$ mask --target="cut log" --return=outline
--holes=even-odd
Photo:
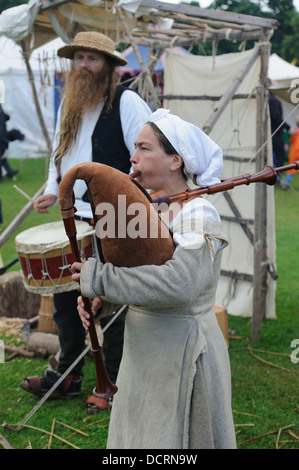
[[[14,357],[19,356],[30,358],[34,357],[35,353],[33,351],[29,351],[22,348],[20,348],[13,346],[5,345],[5,351],[12,353],[12,354],[10,357],[6,358],[6,362],[7,362]]]
[[[19,272],[9,272],[0,276],[0,296],[1,300],[0,305],[0,316],[13,318],[16,317],[29,319],[37,315],[39,311],[41,299],[41,295],[29,292],[25,289],[22,280],[22,274]]]

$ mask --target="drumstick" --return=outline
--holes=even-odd
[[[14,185],[13,187],[19,192],[28,200],[34,204],[36,204],[34,199],[32,198],[21,189],[18,186]]]
[[[26,193],[21,189],[17,186],[15,184],[13,187],[19,192],[28,200],[34,205],[36,205],[38,208],[39,206],[33,198],[32,198]]]

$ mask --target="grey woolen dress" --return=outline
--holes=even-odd
[[[226,449],[237,448],[231,406],[231,385],[230,366],[227,346],[213,310],[220,269],[222,250],[227,244],[219,216],[214,207],[205,198],[197,198],[184,205],[170,225],[177,246],[173,258],[161,266],[149,265],[131,268],[119,268],[90,259],[82,267],[80,280],[82,295],[89,297],[101,297],[103,301],[102,316],[110,313],[119,305],[129,304],[129,308],[126,319],[123,354],[117,381],[118,391],[114,396],[111,415],[107,448],[112,449]]]

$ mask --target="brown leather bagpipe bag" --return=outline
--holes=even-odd
[[[89,197],[94,216],[96,236],[100,257],[103,262],[110,262],[116,266],[129,267],[151,264],[159,265],[163,264],[172,257],[174,250],[174,244],[170,232],[160,219],[146,191],[129,176],[111,167],[99,163],[91,162],[76,165],[66,173],[60,183],[58,199],[62,217],[65,223],[69,220],[74,219],[75,209],[75,202],[73,196],[73,187],[77,179],[84,180],[88,187]]]

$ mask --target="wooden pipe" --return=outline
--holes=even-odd
[[[158,191],[150,195],[152,202],[159,205],[162,204],[161,209],[159,206],[159,210],[163,211],[163,202],[167,206],[174,202],[186,200],[206,194],[214,194],[232,189],[237,186],[246,184],[247,185],[253,183],[262,182],[273,186],[277,180],[277,173],[290,170],[292,169],[299,170],[299,161],[297,161],[292,164],[276,168],[267,165],[262,171],[255,174],[245,174],[227,179],[217,184],[186,191],[172,195],[168,195],[163,191]]]
[[[91,342],[91,350],[94,356],[94,360],[95,364],[97,381],[93,393],[96,397],[103,398],[107,398],[113,396],[118,390],[116,385],[111,382],[106,371],[97,335],[93,316],[89,299],[82,296],[84,308],[90,315],[89,321],[90,321],[89,333]],[[76,238],[76,227],[74,217],[63,218],[65,230],[70,242],[73,256],[76,261],[81,262],[79,251]]]

